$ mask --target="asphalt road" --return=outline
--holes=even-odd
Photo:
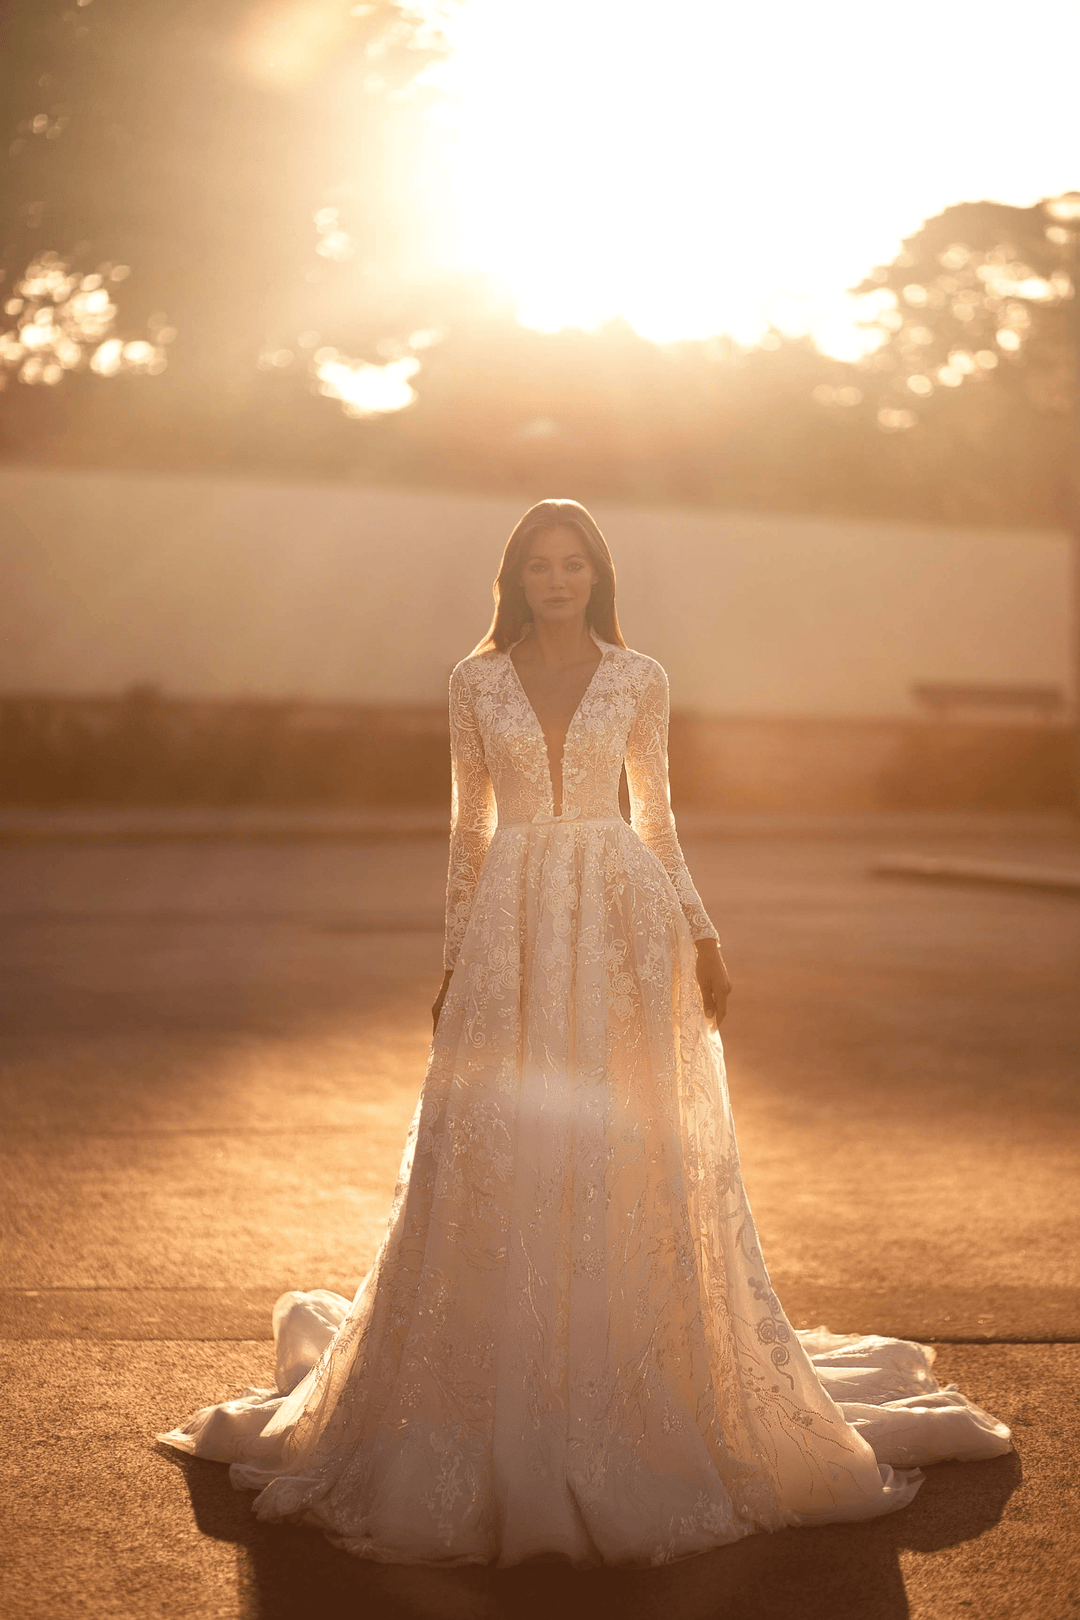
[[[736,987],[724,1032],[745,1173],[774,1282],[795,1325],[894,1333],[939,1342],[939,1372],[1016,1427],[1016,1456],[933,1470],[912,1507],[874,1525],[783,1532],[656,1572],[570,1572],[558,1566],[449,1572],[370,1566],[335,1553],[315,1532],[259,1524],[216,1465],[184,1462],[156,1447],[151,1435],[207,1401],[270,1378],[269,1305],[287,1287],[355,1288],[378,1243],[428,1048],[428,1007],[439,978],[445,843],[152,843],[0,848],[0,1097],[7,1210],[3,1256],[2,1566],[11,1614],[276,1620],[337,1612],[396,1617],[547,1615],[550,1608],[633,1617],[877,1620],[1080,1616],[1075,1439],[1080,1353],[1078,1062],[1080,1055],[1080,903],[1070,896],[874,879],[868,871],[882,852],[950,853],[940,826],[929,843],[914,827],[887,846],[839,838],[687,841],[692,870],[720,928]],[[1046,847],[1018,836],[984,852],[997,860],[1080,866],[1080,843]]]

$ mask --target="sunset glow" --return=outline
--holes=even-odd
[[[1039,0],[1023,14],[994,0],[976,11],[953,0],[916,0],[898,12],[837,0],[812,8],[785,0],[766,9],[690,0],[665,8],[629,6],[619,0],[551,0],[541,9],[505,0],[468,0],[449,19],[455,55],[436,75],[456,99],[444,115],[454,148],[464,262],[490,274],[508,289],[524,322],[543,328],[591,326],[619,314],[644,335],[662,341],[726,331],[749,342],[773,324],[787,331],[810,330],[831,353],[854,357],[863,343],[845,290],[898,251],[900,239],[950,203],[987,197],[1023,206],[1079,183],[1080,148],[1075,119],[1075,70],[1080,51],[1080,11]]]

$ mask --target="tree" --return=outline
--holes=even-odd
[[[1070,326],[1074,298],[1071,232],[1053,221],[1042,204],[1026,209],[988,202],[958,204],[932,219],[903,243],[903,251],[891,265],[880,267],[855,290],[866,301],[867,325],[878,332],[882,344],[866,363],[877,384],[878,421],[886,431],[914,431],[919,438],[933,437],[951,466],[959,498],[1009,520],[1020,505],[1044,521],[1060,521],[1067,510],[1069,421],[1075,385]]]
[[[0,104],[12,113],[0,212],[0,295],[8,310],[0,331],[0,370],[30,386],[7,389],[0,418],[7,453],[33,453],[35,441],[61,438],[98,456],[126,435],[154,432],[221,451],[263,411],[281,409],[282,391],[268,383],[266,371],[302,377],[301,410],[314,349],[332,347],[375,362],[380,342],[399,341],[421,325],[422,287],[446,222],[437,135],[428,116],[434,94],[417,83],[422,70],[443,48],[436,29],[416,7],[390,0],[351,6],[347,0],[154,0],[134,8],[92,0],[17,0],[3,9]]]

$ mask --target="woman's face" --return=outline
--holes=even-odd
[[[586,551],[584,542],[576,530],[566,526],[559,526],[532,534],[522,569],[522,582],[527,603],[535,620],[553,623],[567,622],[585,614],[592,587],[599,577]]]

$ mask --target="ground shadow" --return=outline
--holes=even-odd
[[[307,1620],[308,1616],[365,1614],[384,1620],[570,1620],[585,1614],[592,1620],[744,1620],[906,1620],[909,1612],[898,1556],[904,1548],[930,1552],[975,1539],[995,1524],[1021,1478],[1020,1460],[1015,1454],[976,1464],[946,1464],[930,1469],[915,1502],[900,1512],[866,1523],[755,1535],[738,1544],[659,1569],[574,1571],[562,1563],[534,1563],[507,1570],[377,1565],[335,1550],[315,1529],[260,1522],[251,1511],[252,1496],[232,1490],[226,1467],[168,1452],[169,1459],[184,1470],[198,1528],[205,1536],[237,1544],[246,1553],[239,1569],[244,1620]]]

